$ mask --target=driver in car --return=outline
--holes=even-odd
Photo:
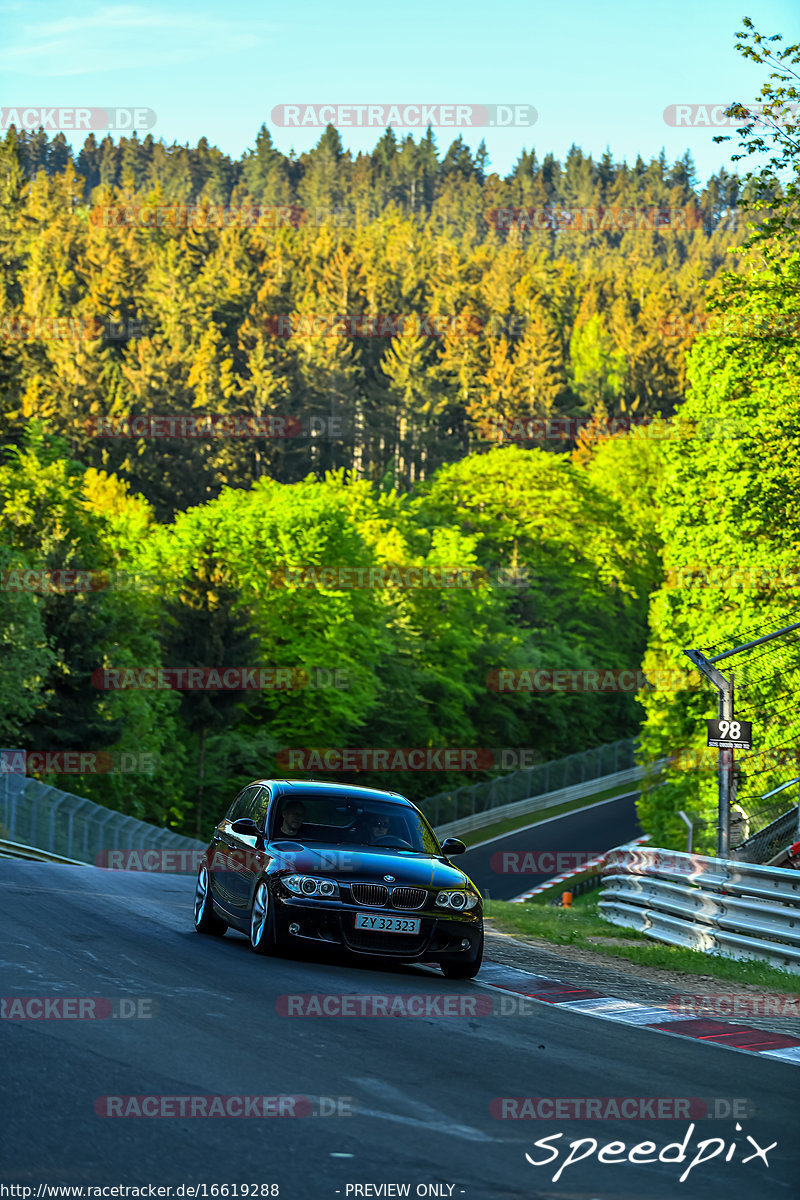
[[[389,828],[389,822],[387,817],[379,814],[370,814],[366,819],[364,826],[364,837],[366,842],[371,843],[387,836]]]
[[[288,802],[283,809],[279,831],[279,835],[284,835],[292,837],[296,837],[300,831],[305,817],[305,806],[300,800],[294,799]]]

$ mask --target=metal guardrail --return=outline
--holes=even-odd
[[[54,854],[38,848],[0,839],[0,858],[9,858],[74,865],[88,865],[80,861]]]
[[[510,903],[525,903],[537,896],[553,892],[569,891],[576,896],[599,887],[602,882],[602,873],[609,854],[617,850],[621,850],[640,845],[650,840],[650,835],[646,834],[600,855],[581,866],[570,869],[546,880],[541,884],[511,899]],[[571,880],[583,875],[587,875],[574,885]]]
[[[603,874],[603,887],[599,903],[600,912],[614,924],[639,930],[667,943],[743,960],[761,960],[793,973],[800,973],[800,873],[790,870],[647,847],[623,848],[609,852]]]
[[[207,843],[174,833],[19,774],[0,774],[0,836],[10,846],[26,849],[40,856],[40,860],[96,864],[110,850],[202,850]],[[591,774],[586,780],[550,791],[525,796],[512,803],[491,804],[458,819],[433,825],[440,837],[466,833],[497,821],[546,809],[605,790],[634,783],[662,767],[662,762],[647,767],[635,766],[606,775]],[[564,777],[583,756],[578,755],[533,769],[542,773],[537,782]],[[610,756],[627,753],[628,742],[620,742],[590,752],[597,766]],[[430,819],[431,811],[445,813],[447,806],[440,805],[441,796],[420,804]],[[514,772],[513,787],[518,789],[531,772]],[[0,857],[9,855],[0,839]],[[492,783],[504,784],[510,776]],[[497,792],[489,799],[502,799]]]
[[[598,792],[639,782],[655,768],[633,767],[626,770],[607,775],[539,796],[530,797],[517,802],[481,812],[442,825],[434,826],[437,836],[457,836],[497,822],[540,811],[592,795]]]
[[[636,742],[632,739],[623,739],[555,760],[517,770],[491,780],[440,793],[420,801],[418,805],[435,828],[445,828],[458,820],[499,808],[506,809],[513,804],[635,767]],[[483,824],[492,823],[493,818],[488,818]]]

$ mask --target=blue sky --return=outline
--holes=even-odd
[[[800,41],[799,0],[675,0],[659,5],[629,0],[511,0],[439,4],[417,0],[344,4],[326,0],[292,0],[288,3],[254,2],[109,3],[39,0],[0,0],[0,106],[136,106],[156,110],[154,136],[194,144],[202,135],[234,157],[253,144],[259,125],[266,121],[280,150],[307,150],[319,139],[321,128],[278,129],[270,116],[279,104],[529,104],[539,113],[532,128],[434,129],[442,152],[460,132],[474,149],[485,136],[492,170],[506,174],[524,146],[563,157],[572,142],[598,157],[608,145],[615,159],[657,155],[663,145],[670,161],[690,149],[702,179],[729,162],[736,142],[716,146],[711,137],[726,130],[670,127],[662,116],[668,104],[720,104],[756,98],[765,74],[734,51],[734,35],[745,12],[763,33],[782,33],[786,42]],[[341,131],[345,145],[354,151],[372,148],[382,130],[353,128]],[[76,148],[83,137],[66,134]]]

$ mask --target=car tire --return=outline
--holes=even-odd
[[[483,933],[481,933],[480,941],[476,953],[471,959],[461,962],[455,961],[439,963],[445,977],[451,979],[470,979],[475,977],[478,973],[482,964],[484,941]]]
[[[249,934],[250,946],[254,953],[261,955],[267,955],[273,952],[275,945],[274,917],[268,884],[264,879],[257,884],[254,894],[250,917]]]
[[[207,867],[203,865],[199,870],[196,888],[194,914],[194,925],[197,932],[202,934],[220,937],[226,933],[228,925],[214,912]]]

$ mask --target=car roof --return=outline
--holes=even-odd
[[[372,800],[380,800],[407,805],[411,805],[411,801],[397,792],[355,785],[316,780],[263,779],[255,781],[271,788],[273,797],[284,796],[317,796],[328,797],[332,799],[341,798]]]

